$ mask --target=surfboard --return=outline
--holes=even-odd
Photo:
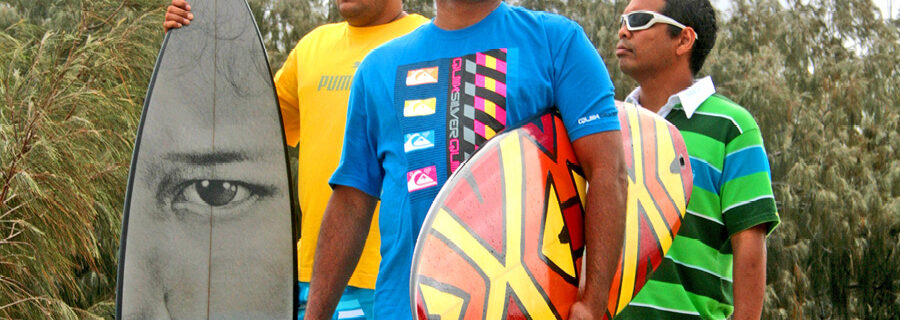
[[[296,274],[295,215],[291,212],[288,163],[280,112],[264,47],[249,7],[244,0],[192,0],[191,5],[195,18],[190,25],[168,32],[162,45],[149,86],[135,143],[125,200],[119,259],[116,318],[121,319],[296,319]]]
[[[552,112],[537,117],[521,126],[507,131],[490,140],[450,177],[439,193],[428,214],[419,236],[413,259],[410,288],[413,313],[420,319],[566,319],[577,295],[584,255],[583,212],[586,187],[585,179],[558,113]],[[617,103],[628,174],[628,197],[624,247],[612,285],[606,318],[611,318],[631,300],[661,261],[681,223],[692,188],[692,175],[684,142],[678,130],[659,116],[630,104]]]

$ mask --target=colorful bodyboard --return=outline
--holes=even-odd
[[[295,215],[291,213],[288,165],[280,112],[265,51],[249,7],[244,0],[191,0],[195,18],[191,25],[167,32],[149,87],[135,144],[125,202],[120,250],[116,310],[119,319],[296,319],[296,284]]]
[[[419,319],[565,319],[577,295],[584,253],[583,208],[586,184],[561,119],[554,111],[494,137],[454,173],[439,193],[429,212],[419,236],[413,259],[410,289],[413,311]],[[628,192],[625,243],[610,292],[607,317],[611,318],[627,304],[647,280],[650,272],[659,265],[681,223],[692,188],[692,176],[685,145],[676,128],[657,115],[629,104],[618,104],[625,157],[628,171]]]

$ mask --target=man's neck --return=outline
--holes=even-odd
[[[404,17],[408,15],[402,8],[402,3],[398,2],[398,5],[390,6],[383,12],[379,15],[373,19],[365,20],[367,19],[362,19],[358,20],[354,19],[346,19],[349,25],[356,27],[371,27],[386,24],[395,21]]]
[[[693,83],[693,75],[689,72],[682,72],[670,69],[669,72],[658,72],[651,76],[645,78],[638,81],[641,88],[639,99],[641,106],[655,113],[659,111],[667,102],[670,97],[690,87]]]
[[[482,1],[464,0],[436,0],[437,12],[434,22],[436,26],[444,30],[459,30],[473,25],[479,22],[486,17],[495,9],[500,5],[501,0],[486,0]]]

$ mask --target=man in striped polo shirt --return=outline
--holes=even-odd
[[[760,319],[765,293],[766,237],[779,222],[772,190],[770,169],[759,128],[747,110],[715,92],[712,80],[708,76],[697,80],[696,75],[714,44],[717,30],[715,12],[708,0],[632,0],[624,10],[616,53],[621,70],[640,84],[625,100],[661,114],[680,130],[686,143],[694,175],[694,186],[683,224],[670,250],[659,268],[629,306],[620,313],[618,319],[724,319],[734,313],[734,319]]]

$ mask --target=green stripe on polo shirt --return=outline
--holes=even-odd
[[[761,198],[747,203],[724,212],[724,218],[726,223],[726,227],[729,233],[733,233],[744,230],[759,224],[770,222],[767,228],[767,235],[778,224],[779,220],[775,203],[773,198]]]
[[[706,271],[677,263],[667,256],[660,265],[653,275],[653,280],[676,284],[681,283],[685,291],[710,298],[720,303],[732,305],[732,299],[733,284],[729,281]],[[682,278],[693,279],[690,281],[681,281]]]
[[[680,239],[676,236],[677,248],[674,244],[671,250],[667,253],[667,257],[680,264],[690,266],[696,269],[701,269],[717,275],[720,279],[729,279],[731,265],[723,266],[719,257],[720,253],[717,249],[705,246],[705,244],[696,239],[683,237],[679,234]]]
[[[748,147],[755,146],[762,146],[763,144],[762,138],[758,130],[754,129],[755,130],[746,131],[741,135],[737,137],[727,144],[725,152],[726,152],[726,157],[730,154],[736,151],[744,149]]]
[[[621,311],[615,319],[702,319],[694,308],[691,298],[696,296],[685,292],[680,286],[664,282],[654,281],[651,280],[646,284],[628,306]]]
[[[678,320],[688,320],[703,319],[696,313],[691,313],[691,314],[676,312],[675,310],[654,308],[650,305],[632,304],[623,310],[615,319],[655,319]]]
[[[729,117],[737,123],[740,129],[744,132],[757,128],[756,122],[748,110],[747,110],[728,98],[718,94],[715,94],[703,104],[700,109],[701,111],[705,111],[709,109],[713,109],[718,113]],[[714,108],[709,108],[709,107],[714,105]]]
[[[666,118],[682,132],[692,132],[705,135],[722,143],[726,144],[741,133],[735,122],[729,116],[712,113],[702,113],[698,109],[689,120],[683,109],[674,109]]]
[[[710,191],[695,186],[692,190],[690,200],[688,204],[687,210],[703,215],[724,223],[721,217],[721,208],[719,207],[720,201],[718,195]]]
[[[693,158],[702,159],[718,170],[722,172],[723,166],[725,144],[724,144],[703,134],[687,131],[680,131],[687,147],[689,156]]]
[[[737,178],[728,181],[722,186],[723,198],[721,198],[722,211],[726,212],[736,205],[738,205],[742,202],[748,201],[766,196],[772,196],[772,190],[768,172],[763,171]]]
[[[724,224],[705,217],[701,217],[690,213],[686,213],[681,227],[678,232],[678,237],[685,237],[695,240],[712,249],[720,250],[725,243],[728,236]],[[678,238],[674,239],[677,243]]]
[[[679,285],[650,280],[632,301],[635,306],[629,305],[614,319],[672,319],[668,316],[682,317],[686,316],[690,319],[701,319],[689,316],[699,311],[709,315],[714,319],[724,319],[726,314],[730,314],[734,308],[729,305],[722,304],[715,300],[686,292]],[[660,315],[647,317],[642,309],[653,309],[655,305],[656,310],[669,310],[668,313],[648,313],[652,315]]]

